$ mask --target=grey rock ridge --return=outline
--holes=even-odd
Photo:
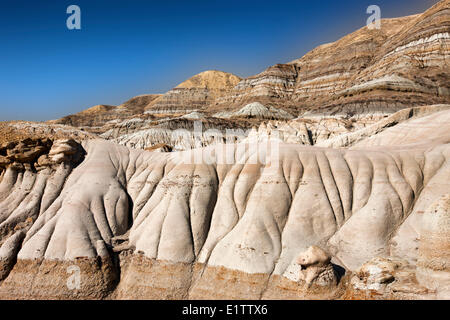
[[[369,298],[373,288],[380,290],[379,296],[399,298],[448,298],[449,252],[450,136],[450,111],[444,110],[399,124],[380,133],[380,138],[354,149],[333,149],[272,142],[221,144],[186,151],[166,153],[132,149],[99,139],[87,140],[73,149],[86,155],[79,165],[61,154],[67,153],[67,142],[54,141],[48,156],[51,166],[40,171],[10,165],[1,171],[0,194],[0,298],[162,298],[171,299],[194,298]],[[352,280],[352,275],[367,274],[358,269],[376,257],[402,259],[403,263],[396,267],[387,284],[370,275],[368,280]],[[320,247],[313,255],[320,257],[322,248],[329,252],[332,266],[347,271],[340,281],[334,280],[335,273],[327,266],[328,258],[305,264],[307,277],[300,277],[298,260],[310,246]],[[81,269],[81,288],[72,290],[67,287],[68,268],[74,265]],[[399,132],[407,133],[414,129],[414,141],[398,141]],[[367,287],[366,281],[380,281],[384,285]],[[323,281],[312,281],[319,274],[327,270]],[[434,130],[439,136],[429,135]]]

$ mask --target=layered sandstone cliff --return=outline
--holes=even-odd
[[[241,79],[233,74],[213,70],[209,70],[198,74],[180,84],[151,103],[151,104],[145,113],[179,114],[184,114],[193,111],[205,109],[219,97],[229,94],[232,89],[238,84]]]
[[[286,64],[278,64],[257,75],[245,79],[238,84],[233,93],[218,100],[217,110],[221,109],[238,108],[250,102],[257,102],[283,108],[296,115],[312,110],[317,113],[336,114],[355,114],[392,113],[402,108],[437,103],[448,103],[450,96],[448,73],[449,65],[448,61],[450,36],[450,1],[443,0],[422,14],[401,18],[381,20],[381,29],[369,29],[365,27],[335,42],[320,46],[299,59]]]

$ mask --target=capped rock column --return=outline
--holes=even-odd
[[[437,200],[423,215],[422,226],[420,236],[419,250],[417,268],[417,277],[419,282],[430,289],[436,289],[438,294],[442,298],[450,298],[450,194],[446,194]]]

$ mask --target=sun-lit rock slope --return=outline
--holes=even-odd
[[[382,19],[380,30],[364,27],[332,43],[321,45],[302,57],[286,64],[276,64],[259,74],[242,80],[236,87],[232,94],[221,98],[211,108],[221,110],[240,107],[251,102],[260,102],[265,105],[280,107],[296,116],[310,110],[318,113],[335,114],[356,114],[391,113],[406,107],[449,102],[450,96],[449,78],[450,28],[450,1],[443,0],[423,13],[402,18]]]
[[[47,121],[51,124],[60,124],[73,126],[83,128],[96,133],[102,132],[101,127],[107,123],[113,121],[113,122],[123,120],[133,116],[142,114],[151,102],[160,97],[158,94],[147,94],[134,97],[118,106],[104,105],[97,105],[72,115],[66,116],[60,119]]]
[[[151,103],[145,113],[180,114],[189,113],[189,112],[206,108],[216,99],[230,93],[234,86],[238,84],[241,78],[233,74],[214,70],[209,70],[200,73],[183,82],[160,97]]]

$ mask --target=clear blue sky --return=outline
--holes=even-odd
[[[243,0],[173,1],[115,0],[0,0],[0,120],[48,120],[77,112],[97,104],[117,105],[138,94],[151,93],[163,93],[195,74],[205,70],[214,69],[229,72],[244,77],[258,73],[273,64],[287,62],[300,57],[318,45],[335,40],[365,25],[367,18],[366,9],[371,3],[381,6],[382,18],[402,16],[421,12],[435,4],[438,0],[308,0],[247,1]],[[67,30],[66,25],[66,7],[76,3],[81,9],[81,30]]]

